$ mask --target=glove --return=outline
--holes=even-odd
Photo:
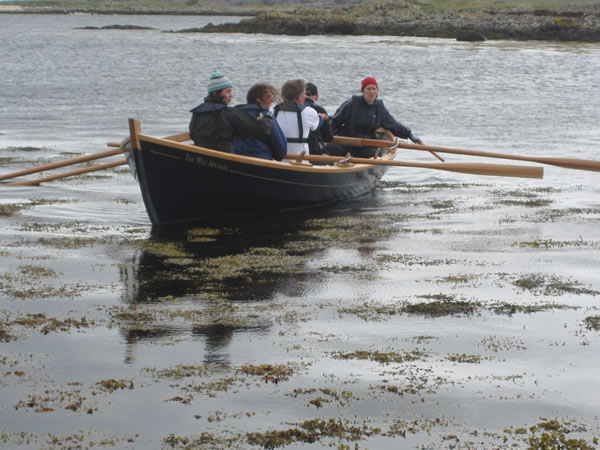
[[[409,138],[413,143],[418,144],[422,143],[421,139],[417,136],[411,133],[411,136],[410,134]]]

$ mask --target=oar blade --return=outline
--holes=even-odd
[[[469,174],[491,176],[512,177],[542,179],[544,173],[543,168],[539,167],[508,165],[487,164],[473,163],[446,163],[436,165],[438,169],[449,171]]]
[[[120,149],[116,149],[74,158],[53,163],[43,165],[7,174],[0,175],[0,180],[4,180],[41,172],[53,169],[67,166],[112,156],[122,153]]]
[[[568,158],[541,157],[517,155],[482,151],[435,146],[416,144],[402,143],[398,143],[398,148],[426,151],[432,151],[444,153],[494,158],[532,162],[550,165],[571,169],[593,171],[600,171],[600,161],[592,160],[587,160]]]
[[[21,186],[38,185],[43,182],[51,181],[63,178],[101,170],[127,164],[127,160],[120,160],[111,162],[82,168],[76,170],[41,178],[30,180],[15,182],[7,183],[3,186]]]

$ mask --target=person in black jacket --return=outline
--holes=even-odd
[[[376,130],[381,127],[391,131],[394,135],[404,139],[409,139],[418,144],[424,143],[419,137],[414,135],[410,129],[394,119],[385,106],[382,100],[377,98],[379,90],[377,80],[373,77],[365,77],[361,83],[362,95],[356,95],[342,104],[331,118],[332,128],[336,135],[351,137],[372,139],[376,138]],[[375,155],[376,147],[355,147],[336,144],[327,144],[325,150],[329,155],[344,156],[349,153],[357,157],[369,158]]]
[[[238,138],[262,141],[267,139],[273,128],[273,120],[257,119],[242,109],[234,108],[228,106],[233,97],[233,86],[229,79],[215,70],[211,76],[208,85],[208,94],[203,103],[191,110],[192,116],[189,126],[190,136],[195,145],[231,153],[232,142]]]
[[[272,121],[272,131],[266,140],[255,140],[242,138],[238,138],[233,141],[232,149],[233,153],[265,159],[274,159],[280,161],[286,156],[287,150],[287,140],[277,121],[273,117],[270,110],[275,98],[279,96],[276,88],[271,83],[257,83],[251,87],[247,94],[247,104],[235,106],[249,113],[254,118]]]
[[[323,121],[320,127],[316,131],[311,130],[308,137],[309,153],[319,155],[324,153],[324,144],[333,141],[333,133],[326,109],[316,103],[319,97],[318,93],[318,89],[316,85],[310,82],[306,83],[306,84],[306,98],[304,104],[305,106],[309,106],[316,110],[318,114],[323,114]]]

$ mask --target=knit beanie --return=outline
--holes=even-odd
[[[232,87],[231,81],[226,77],[215,69],[212,74],[208,83],[208,93],[218,91],[228,87]]]
[[[367,77],[363,79],[361,83],[361,92],[369,85],[375,85],[378,89],[378,84],[376,79],[373,77]]]
[[[309,82],[307,83],[306,84],[306,95],[309,96],[313,96],[318,95],[318,90],[316,85],[310,82]]]

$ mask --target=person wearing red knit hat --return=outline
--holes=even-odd
[[[363,92],[365,88],[369,85],[374,85],[378,90],[378,85],[377,80],[373,77],[367,77],[363,79],[361,83],[361,92]]]
[[[360,138],[375,139],[377,129],[382,128],[391,131],[394,135],[404,139],[409,139],[416,143],[422,144],[423,142],[418,136],[414,135],[410,129],[398,121],[389,113],[382,100],[378,99],[379,87],[375,77],[365,77],[361,83],[361,95],[355,95],[341,105],[330,119],[333,130],[336,135]],[[325,151],[329,154],[335,156],[344,156],[349,153],[357,157],[369,158],[375,155],[376,147],[354,147],[337,144],[326,144]]]

